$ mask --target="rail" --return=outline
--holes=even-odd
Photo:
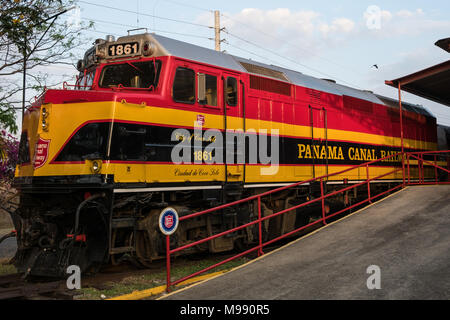
[[[419,152],[407,153],[402,157],[400,152],[386,157],[362,164],[353,166],[344,170],[282,187],[213,208],[179,217],[180,222],[228,208],[233,206],[252,201],[257,201],[258,215],[257,219],[234,228],[176,248],[170,249],[170,236],[166,236],[166,289],[169,293],[171,287],[229,262],[257,251],[258,256],[264,254],[263,248],[278,241],[318,224],[326,224],[329,219],[366,203],[370,203],[374,200],[407,185],[424,184],[450,184],[450,180],[442,182],[438,181],[437,169],[450,174],[450,159],[447,155],[448,170],[438,165],[438,155],[441,161],[445,153],[450,155],[450,150],[440,152]],[[258,224],[258,244],[251,248],[215,264],[174,281],[171,278],[171,255],[181,251],[247,228]],[[262,223],[271,219],[295,211],[300,208],[310,205],[319,202],[322,210],[321,218],[315,221],[267,241],[263,242]],[[261,207],[261,199],[275,193],[316,182],[320,182],[320,197],[305,202],[266,216],[262,216]],[[325,200],[347,191],[367,185],[367,199],[363,200],[330,214],[326,212]],[[362,181],[329,193],[325,192],[324,183],[331,177],[339,175],[365,167],[366,180]],[[371,193],[371,182],[397,173],[402,171],[402,180],[398,180],[398,185],[375,195]],[[401,166],[375,177],[370,177],[370,166],[389,161],[391,159],[402,159]],[[424,164],[428,167],[435,167],[435,181],[424,180],[425,172]],[[413,169],[416,165],[419,179],[413,179]],[[382,166],[387,169],[393,166]],[[431,156],[434,161],[429,161]],[[415,159],[417,164],[413,163]]]
[[[421,185],[444,184],[450,184],[450,150],[445,151],[436,151],[416,152],[406,153],[406,168],[405,173],[408,185]],[[410,166],[417,164],[417,173],[418,179],[413,180],[410,176],[415,174]],[[434,173],[430,173],[430,177],[434,175],[434,179],[429,179],[425,180],[425,170],[434,170]],[[443,163],[448,167],[446,168],[442,167],[442,165],[437,165]],[[429,168],[423,168],[425,163]]]
[[[63,82],[63,90],[90,90],[94,87],[91,85],[87,85],[75,84],[75,85],[67,83],[68,82]],[[71,89],[72,88],[74,89]]]

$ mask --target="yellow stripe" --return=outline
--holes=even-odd
[[[129,294],[124,295],[111,298],[105,300],[139,300],[163,293],[166,291],[166,286],[161,286],[149,289],[140,291],[135,291]],[[208,279],[212,278],[225,273],[230,270],[224,270],[226,271],[221,271],[200,276],[189,279],[180,283],[175,286],[179,287],[191,284]]]
[[[50,128],[49,132],[44,132],[39,124],[43,120],[27,121],[30,133],[38,131],[40,137],[47,140],[51,140],[47,164],[35,171],[31,165],[25,166],[19,166],[16,176],[84,175],[91,174],[89,164],[49,165],[49,163],[74,131],[85,122],[94,120],[119,119],[125,121],[146,122],[177,127],[192,127],[197,119],[197,115],[202,114],[205,118],[205,128],[224,129],[223,115],[204,114],[192,111],[146,106],[117,102],[97,102],[93,103],[45,105],[50,114],[47,120]],[[400,138],[396,138],[341,130],[328,129],[328,138],[332,140],[340,140],[353,141],[357,143],[370,143],[384,145],[400,146]],[[251,128],[258,131],[262,129],[278,129],[280,135],[296,137],[311,137],[311,130],[310,126],[300,126],[260,120],[246,119],[246,129]],[[102,173],[120,175],[123,182],[130,181],[148,181],[147,176],[151,179],[143,165],[133,165],[134,174],[122,174],[124,166],[109,164],[104,164]],[[296,169],[297,173],[292,170],[283,169],[283,173],[262,181],[273,181],[285,176],[280,181],[292,181],[292,176],[302,176],[301,169]],[[405,147],[433,150],[437,144],[405,139]],[[232,129],[238,129],[243,127],[243,118],[228,117],[228,127]],[[324,138],[324,129],[315,128],[314,136]],[[167,180],[171,182],[186,181],[186,179],[176,179],[172,173]],[[152,179],[160,181],[164,179],[157,170],[152,173],[158,175]],[[261,181],[261,178],[251,178],[256,174],[250,173],[250,181]],[[30,144],[32,156],[34,151],[34,143]],[[202,181],[207,180],[196,177],[195,181]],[[223,172],[218,180],[224,181]]]

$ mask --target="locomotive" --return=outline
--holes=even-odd
[[[20,192],[20,205],[13,217],[17,233],[18,248],[14,261],[19,271],[38,276],[64,276],[68,265],[78,265],[83,272],[94,272],[107,263],[117,264],[126,259],[146,268],[154,261],[165,257],[165,241],[158,227],[158,218],[162,210],[171,206],[181,216],[289,184],[340,171],[351,166],[386,157],[401,152],[398,101],[339,84],[332,80],[315,78],[295,71],[211,50],[155,34],[143,33],[114,38],[98,39],[77,64],[79,75],[75,85],[56,90],[46,90],[28,109],[24,116],[19,158],[14,185]],[[181,224],[171,239],[171,246],[180,246],[249,221],[259,214],[252,202]],[[404,103],[404,151],[428,151],[437,149],[436,120],[424,107]],[[317,196],[317,188],[311,183],[291,191],[285,191],[278,197],[263,198],[261,205],[264,216]],[[255,241],[255,231],[246,229],[189,249],[186,254],[197,252],[223,252]],[[295,214],[271,220],[263,225],[267,237],[286,233],[314,219],[315,210],[298,209]],[[331,177],[326,182],[327,191],[366,179],[366,170],[355,170]],[[394,157],[371,168],[370,177],[378,177],[401,165],[401,157]],[[401,173],[395,173],[372,182],[374,189],[402,181]],[[356,191],[326,205],[331,206],[346,206],[361,195]],[[418,175],[412,166],[412,175]],[[425,178],[432,173],[426,170]]]

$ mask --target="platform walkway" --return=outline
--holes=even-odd
[[[450,299],[450,185],[445,186],[423,186],[409,187],[371,206],[326,227],[310,235],[229,273],[164,297],[166,299],[206,300],[210,299],[233,300],[255,299],[259,300],[288,299]],[[367,268],[372,265],[377,265],[381,272],[381,289],[368,290],[367,281],[371,274],[367,274]]]

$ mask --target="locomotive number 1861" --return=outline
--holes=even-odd
[[[108,50],[109,56],[113,56],[132,55],[137,54],[139,50],[139,45],[137,42],[135,42],[131,43],[117,44],[109,46]]]

